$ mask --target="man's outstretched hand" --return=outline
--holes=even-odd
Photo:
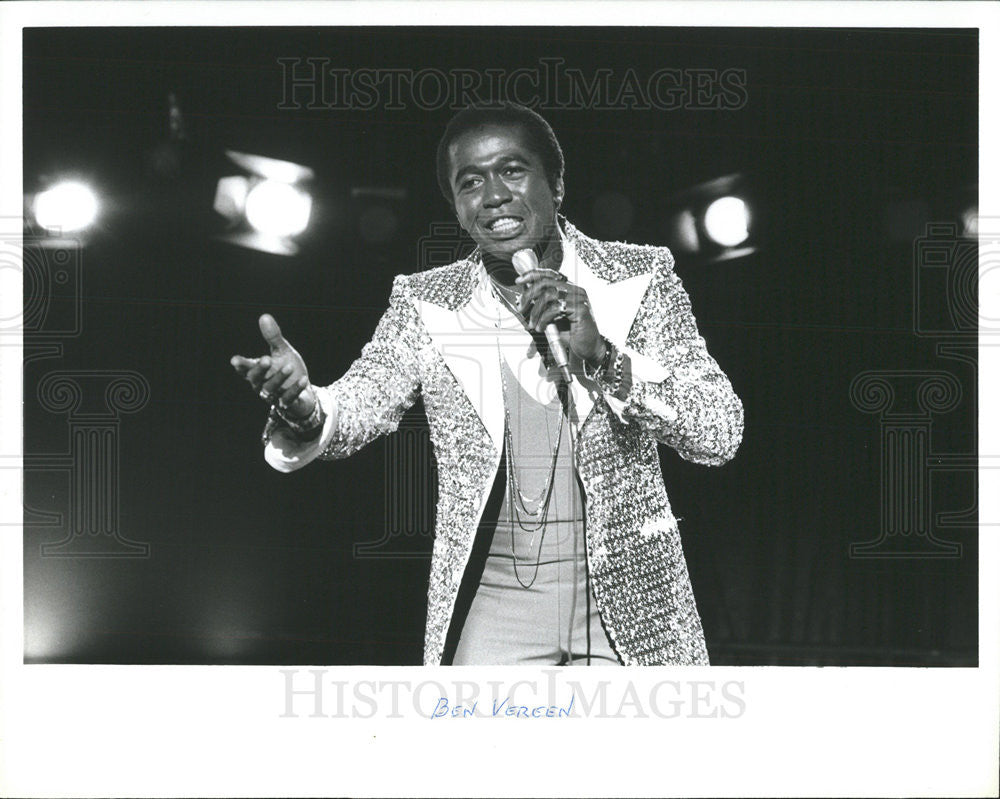
[[[270,404],[275,398],[290,418],[308,418],[318,400],[310,384],[306,365],[299,354],[283,336],[275,319],[270,314],[263,314],[259,319],[260,331],[271,353],[258,358],[248,358],[236,355],[231,358],[230,362],[236,372],[246,379],[260,397]]]

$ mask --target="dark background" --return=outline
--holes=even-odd
[[[746,70],[746,105],[739,110],[542,109],[567,153],[565,215],[589,235],[665,245],[668,215],[683,190],[714,178],[740,172],[753,192],[755,253],[723,261],[678,255],[677,269],[692,299],[701,332],[746,405],[746,433],[736,460],[716,470],[692,465],[661,448],[666,484],[678,518],[713,664],[974,665],[977,661],[977,549],[974,523],[943,529],[936,514],[975,507],[975,473],[961,468],[935,472],[928,501],[934,536],[963,544],[957,558],[852,558],[849,546],[879,538],[882,455],[879,416],[857,410],[848,396],[852,378],[869,369],[949,371],[962,384],[963,399],[954,410],[933,416],[931,451],[968,457],[976,453],[974,332],[972,362],[941,357],[940,337],[916,335],[914,291],[922,274],[913,246],[928,222],[954,222],[977,197],[977,33],[963,30],[487,29],[140,29],[26,30],[24,38],[24,169],[26,195],[55,175],[79,173],[99,186],[108,210],[81,252],[81,334],[61,338],[61,353],[25,364],[25,657],[28,662],[409,664],[421,661],[433,488],[418,405],[399,434],[350,458],[282,476],[263,463],[259,439],[265,409],[227,364],[232,353],[261,354],[256,316],[271,311],[309,363],[314,382],[331,383],[356,356],[384,309],[393,275],[420,270],[420,247],[434,224],[452,220],[435,182],[433,153],[450,110],[278,109],[284,82],[279,57],[327,57],[343,68],[538,68],[539,58],[557,56],[589,76],[599,67],[646,76],[663,67]],[[67,475],[43,468],[45,456],[68,448],[67,417],[43,409],[35,395],[45,374],[64,369],[138,371],[151,385],[148,405],[120,420],[120,534],[150,547],[146,558],[43,558],[40,547],[67,535],[39,514],[68,512]],[[211,202],[217,178],[240,172],[223,158],[224,147],[291,160],[316,170],[314,219],[296,258],[270,255],[219,242]],[[184,116],[186,139],[170,142],[166,108],[173,91]],[[616,222],[600,211],[609,191],[626,196],[633,211]],[[358,187],[404,189],[402,200],[351,195]],[[387,236],[374,236],[387,208],[397,223]],[[396,485],[428,485],[428,492],[399,496]],[[951,301],[940,286],[930,301],[939,311]]]

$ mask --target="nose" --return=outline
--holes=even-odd
[[[512,194],[502,179],[497,176],[492,176],[486,184],[483,199],[484,206],[491,208],[499,207],[512,200]]]

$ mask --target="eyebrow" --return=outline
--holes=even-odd
[[[530,166],[531,160],[521,155],[508,155],[503,157],[497,162],[497,166],[501,167],[513,161],[518,161]],[[453,184],[459,182],[462,177],[471,173],[476,173],[481,171],[479,167],[471,165],[466,165],[459,170],[452,179]]]

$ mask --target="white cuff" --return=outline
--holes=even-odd
[[[304,442],[300,440],[286,427],[281,426],[275,429],[265,449],[264,456],[267,463],[279,472],[288,473],[299,469],[316,459],[328,444],[334,432],[337,414],[336,402],[328,391],[314,387],[319,402],[325,414],[323,429],[320,435],[312,441]]]
[[[632,383],[633,387],[639,382],[658,383],[668,378],[668,372],[661,364],[629,347],[619,347],[619,350],[629,357]],[[622,400],[608,392],[604,392],[604,397],[611,409],[620,420],[625,422],[624,411],[629,402],[628,398]]]

